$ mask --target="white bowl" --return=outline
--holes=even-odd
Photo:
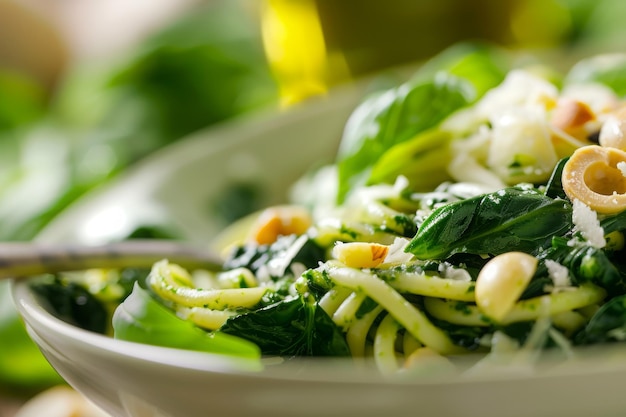
[[[38,240],[74,242],[95,244],[123,238],[137,226],[150,225],[175,228],[180,237],[193,242],[206,243],[226,225],[210,214],[210,206],[221,197],[229,185],[252,181],[262,193],[259,203],[263,206],[284,202],[290,185],[315,164],[332,162],[346,120],[363,95],[363,87],[354,86],[332,95],[286,111],[247,118],[197,133],[156,153],[117,179],[68,208],[39,234]]]
[[[58,319],[33,294],[25,282],[13,285],[13,297],[32,337],[53,366],[70,385],[115,417],[272,416],[403,416],[407,415],[480,417],[553,416],[618,416],[626,412],[626,398],[623,394],[623,385],[626,381],[626,360],[623,352],[617,352],[615,361],[585,362],[540,373],[522,372],[517,373],[390,379],[351,367],[349,361],[315,360],[267,366],[261,371],[244,360],[215,355],[149,346],[116,340],[76,328]],[[41,239],[96,243],[122,236],[134,225],[150,222],[164,224],[171,218],[187,240],[207,242],[222,225],[212,221],[205,210],[208,201],[218,198],[223,186],[245,174],[254,176],[264,188],[264,205],[284,201],[287,186],[314,163],[332,160],[345,120],[363,94],[359,88],[281,114],[248,121],[201,133],[156,155],[120,179],[71,208],[42,234]]]
[[[626,358],[623,351],[611,361],[585,362],[576,367],[567,367],[539,375],[523,372],[517,374],[452,377],[386,379],[377,374],[356,370],[345,363],[326,360],[267,366],[265,370],[257,370],[254,365],[244,360],[209,354],[149,346],[116,340],[74,327],[54,317],[36,298],[24,282],[13,287],[13,294],[20,312],[26,321],[30,335],[53,366],[69,384],[114,417],[203,417],[208,415],[225,416],[291,417],[298,416],[360,416],[369,417],[414,415],[445,417],[455,416],[472,417],[564,416],[575,417],[622,416],[626,408],[623,385],[626,380]]]

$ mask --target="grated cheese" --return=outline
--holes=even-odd
[[[604,230],[601,226],[597,217],[597,213],[584,203],[577,199],[573,199],[573,208],[572,219],[576,230],[580,232],[588,244],[597,248],[602,248],[606,246],[606,240],[604,236]]]
[[[472,280],[471,276],[467,270],[453,267],[450,263],[444,262],[439,265],[438,270],[442,277],[449,279],[468,282]]]
[[[386,257],[383,263],[387,264],[406,263],[411,262],[414,258],[412,254],[404,251],[409,242],[407,238],[396,237],[391,245],[389,245],[389,249]]]
[[[555,292],[571,288],[571,281],[569,276],[569,272],[568,268],[555,261],[547,259],[545,262],[549,275],[552,280],[552,287],[545,289],[553,293]]]

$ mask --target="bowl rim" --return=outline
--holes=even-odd
[[[408,385],[413,387],[460,386],[471,384],[487,384],[513,382],[521,383],[544,380],[567,378],[583,379],[593,375],[598,376],[609,373],[626,376],[626,347],[612,351],[602,346],[599,353],[605,355],[605,360],[598,360],[598,352],[591,348],[591,359],[572,366],[555,367],[548,372],[535,372],[528,368],[516,368],[509,372],[497,372],[473,373],[469,376],[458,372],[412,377],[386,377],[374,369],[357,367],[347,358],[306,358],[306,372],[302,372],[302,363],[296,360],[284,363],[276,358],[262,358],[261,361],[222,354],[156,346],[117,339],[109,336],[82,329],[55,316],[38,298],[31,289],[28,280],[10,282],[11,294],[15,305],[26,325],[28,331],[37,334],[41,328],[65,338],[73,343],[145,364],[155,364],[160,366],[219,375],[227,375],[251,379],[302,382],[346,383],[362,385],[385,385],[389,386]]]
[[[29,331],[37,333],[40,328],[45,327],[48,331],[53,332],[83,345],[145,362],[151,362],[188,369],[203,370],[214,372],[244,372],[258,369],[258,362],[252,359],[188,350],[156,346],[134,342],[116,339],[110,336],[86,330],[71,324],[55,316],[38,298],[31,289],[28,280],[18,282],[12,281],[10,287],[14,304],[22,317]]]

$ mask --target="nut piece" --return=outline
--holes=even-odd
[[[299,235],[304,234],[312,224],[312,219],[308,210],[303,207],[295,206],[275,206],[267,209],[263,211],[252,228],[249,239],[259,244],[270,244],[276,241],[279,236],[285,236],[294,234]]]
[[[561,130],[578,139],[585,139],[588,133],[585,128],[586,123],[595,120],[595,115],[588,105],[580,101],[571,99],[563,99],[558,102],[552,114],[551,123],[553,126]]]
[[[478,307],[487,317],[500,322],[514,306],[535,273],[538,261],[534,256],[521,252],[508,252],[497,256],[487,262],[478,275],[475,287],[475,296]]]
[[[600,131],[598,140],[601,146],[615,148],[626,151],[626,107],[623,107],[609,116],[603,124]]]
[[[577,199],[599,213],[606,214],[616,214],[626,209],[626,179],[620,167],[626,164],[626,152],[616,148],[591,145],[576,150],[565,165],[562,174],[562,182],[564,191],[571,200]]]
[[[351,242],[349,243],[338,243],[333,249],[333,257],[339,260],[347,266],[355,268],[372,268],[381,264],[385,259],[389,251],[389,247],[388,246],[376,243],[358,242]]]

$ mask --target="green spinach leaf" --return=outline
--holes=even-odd
[[[581,284],[585,282],[591,282],[605,289],[612,296],[626,294],[626,272],[618,262],[620,255],[616,253],[610,252],[588,245],[570,246],[567,238],[555,238],[552,243],[552,247],[548,249],[540,255],[540,259],[550,259],[558,262],[569,269],[570,275],[576,284]]]
[[[582,331],[575,336],[575,342],[578,344],[590,344],[620,341],[626,340],[626,295],[624,295],[613,298],[599,308]]]
[[[475,97],[471,84],[457,77],[440,73],[430,79],[406,83],[396,88],[374,95],[360,105],[353,113],[346,125],[338,153],[339,186],[338,197],[340,201],[347,195],[350,189],[368,182],[371,170],[381,156],[391,147],[410,139],[419,133],[435,126],[451,113],[468,104]]]
[[[549,197],[554,198],[569,199],[563,189],[562,179],[562,175],[563,169],[569,158],[562,158],[557,164],[553,170],[551,176],[546,185],[545,191],[545,195]]]
[[[432,129],[453,112],[481,97],[484,93],[502,82],[511,66],[509,57],[500,50],[490,45],[474,43],[462,43],[449,48],[425,63],[408,82],[397,88],[382,92],[366,101],[354,112],[346,127],[338,155],[339,175],[339,187],[338,198],[341,202],[352,187],[368,183],[393,182],[393,175],[405,175],[417,181],[417,189],[430,187],[437,179],[446,180],[445,164],[448,160],[447,140],[435,137],[420,136],[422,132]],[[406,148],[398,146],[406,141],[412,141]],[[408,158],[413,153],[415,160]]]
[[[400,174],[409,180],[409,188],[414,191],[429,191],[451,178],[446,169],[451,157],[449,145],[453,135],[448,132],[435,128],[420,133],[408,140],[390,147],[374,164],[368,182],[373,184],[378,183],[394,183]]]
[[[605,235],[606,235],[615,231],[626,231],[626,210],[622,212],[613,216],[602,218],[600,222],[601,227],[603,227]]]
[[[511,187],[499,191],[452,203],[435,210],[427,217],[405,250],[420,259],[443,259],[457,253],[484,254],[494,255],[515,250],[530,252],[535,251],[539,248],[549,246],[553,237],[566,233],[572,228],[571,204],[565,200],[549,198],[535,188]]]
[[[626,54],[622,53],[614,53],[595,56],[578,61],[570,70],[565,77],[565,84],[580,84],[597,83],[602,84],[612,89],[617,95],[622,96],[626,95]]]
[[[108,320],[109,316],[104,305],[82,286],[72,282],[64,284],[55,278],[53,282],[40,282],[34,283],[31,287],[34,292],[45,300],[52,308],[58,317],[83,329],[93,331],[99,333],[106,333],[108,326]]]
[[[180,319],[171,311],[152,298],[150,293],[136,284],[133,291],[115,311],[113,317],[114,338],[118,339],[159,346],[224,354],[248,358],[258,358],[260,354],[259,348],[252,343],[241,338],[217,332],[207,332],[197,327],[190,322]]]
[[[314,300],[303,297],[298,297],[290,300],[282,301],[262,309],[230,318],[220,329],[221,332],[245,338],[257,344],[264,354],[287,356],[349,356],[349,348],[340,330]]]
[[[291,252],[297,239],[303,238],[295,235],[280,236],[275,242],[269,245],[245,244],[234,248],[229,254],[224,262],[224,268],[228,270],[243,267],[249,269],[254,273],[276,260],[286,261],[285,274],[290,273],[289,268],[294,263],[299,263],[303,265],[307,268],[312,268],[317,267],[319,262],[324,260],[326,254],[325,249],[320,246],[312,239],[308,238],[295,254]],[[279,279],[284,277],[280,276],[273,279]],[[286,256],[292,256],[288,260]]]
[[[505,78],[511,67],[511,56],[492,45],[472,42],[470,43],[458,43],[448,48],[425,63],[418,71],[414,77],[422,77],[431,76],[440,71],[444,70],[448,73],[466,80],[472,84],[478,98],[490,89],[500,84]]]

